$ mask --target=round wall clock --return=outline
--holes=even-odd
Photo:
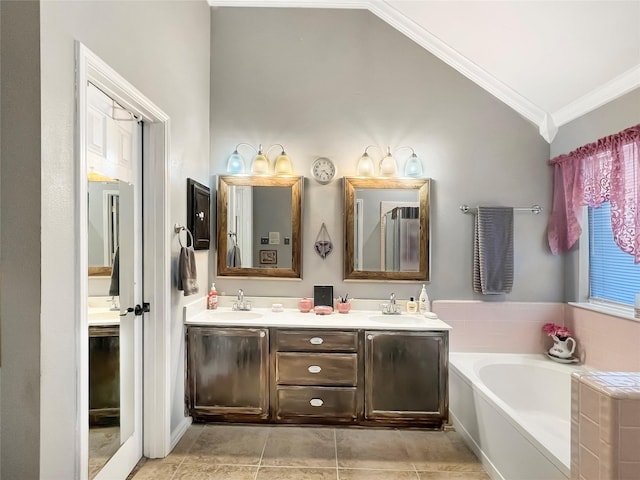
[[[315,160],[312,164],[311,168],[311,172],[314,179],[321,184],[327,184],[332,181],[336,174],[336,168],[332,160],[328,158],[324,157],[320,157]]]

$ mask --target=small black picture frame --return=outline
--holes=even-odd
[[[314,285],[314,307],[319,306],[329,306],[333,307],[333,286],[323,285]]]
[[[195,250],[202,250],[209,249],[210,243],[210,219],[211,201],[210,188],[190,178],[187,178],[187,225],[190,232],[192,233],[194,242],[193,246]]]

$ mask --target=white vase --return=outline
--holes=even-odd
[[[568,337],[561,339],[554,335],[550,335],[554,342],[554,344],[549,350],[549,354],[556,357],[561,358],[570,358],[575,351],[576,343],[572,337]],[[572,344],[569,346],[570,342]]]

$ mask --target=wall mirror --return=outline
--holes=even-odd
[[[218,178],[218,194],[217,209],[218,225],[217,240],[218,244],[217,265],[217,276],[224,276],[301,278],[301,225],[303,177],[223,176]]]
[[[426,281],[430,280],[430,228],[429,201],[430,179],[407,179],[344,177],[344,219],[345,223],[344,280]]]

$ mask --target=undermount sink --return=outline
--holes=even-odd
[[[369,320],[375,323],[379,323],[405,325],[412,325],[417,324],[424,323],[425,319],[422,317],[410,315],[397,314],[395,315],[377,315],[369,316]]]
[[[255,312],[249,311],[228,311],[224,312],[217,312],[213,313],[213,317],[220,320],[253,320],[263,317],[262,313]]]

